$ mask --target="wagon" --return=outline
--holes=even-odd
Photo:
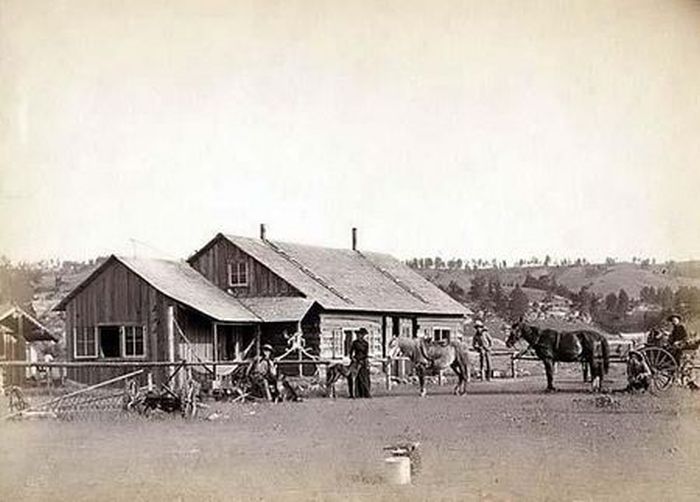
[[[678,351],[678,357],[671,352],[669,345],[647,343],[639,350],[645,359],[652,373],[651,380],[652,390],[656,392],[663,392],[670,389],[674,382],[685,385],[693,380],[693,373],[696,368],[695,361],[695,354],[698,346],[691,347]]]

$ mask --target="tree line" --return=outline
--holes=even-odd
[[[538,257],[523,258],[513,261],[509,265],[508,261],[495,258],[488,259],[480,258],[454,258],[444,259],[440,256],[415,258],[404,261],[410,268],[421,270],[464,270],[468,271],[475,270],[535,267],[563,267],[592,265],[586,258],[555,258],[547,255],[542,259]],[[644,268],[656,265],[656,259],[650,258],[632,257],[631,262]],[[613,265],[619,262],[616,258],[608,257],[604,261],[605,265]],[[673,265],[672,260],[666,264]]]

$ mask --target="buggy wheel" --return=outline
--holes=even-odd
[[[674,357],[666,350],[661,347],[646,347],[641,350],[652,373],[652,390],[658,392],[664,392],[670,388],[677,374],[678,368],[678,364]]]

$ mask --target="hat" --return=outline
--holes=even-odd
[[[264,344],[263,346],[262,344],[261,350],[263,351],[267,350],[268,351],[273,352],[273,349],[271,345],[269,344]]]
[[[368,333],[367,329],[363,327],[362,327],[358,329],[357,332],[358,335],[367,335]]]
[[[481,320],[477,320],[475,321],[474,322],[474,327],[483,327],[484,325],[482,321]]]
[[[677,314],[673,313],[674,314],[670,314],[667,318],[668,321],[670,321],[674,318],[678,319],[680,321],[682,320],[681,316]]]

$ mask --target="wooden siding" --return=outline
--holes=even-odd
[[[66,351],[68,361],[99,361],[99,358],[76,359],[74,354],[74,328],[93,328],[102,324],[128,325],[133,324],[144,326],[146,356],[138,361],[167,361],[166,309],[172,302],[123,265],[115,261],[107,267],[78,293],[66,306]],[[85,383],[92,384],[129,372],[131,368],[71,368],[68,372],[68,378]],[[117,359],[127,361],[130,359]]]
[[[182,337],[177,329],[175,331],[176,359],[196,362],[198,359],[204,361],[214,361],[214,347],[213,324],[209,319],[202,315],[187,309],[177,307],[175,315],[176,321],[187,339],[187,343]]]
[[[267,267],[224,238],[219,238],[191,262],[192,266],[222,290],[229,290],[228,273],[228,263],[246,262],[248,270],[248,285],[231,287],[231,295],[243,297],[266,296],[302,296],[298,290],[278,276]]]
[[[362,327],[368,330],[367,339],[370,343],[370,357],[383,357],[382,345],[385,338],[383,334],[383,320],[382,315],[342,313],[321,313],[320,318],[319,352],[322,359],[335,359],[343,357],[345,340],[343,330],[356,330]]]
[[[417,319],[418,327],[418,335],[427,338],[433,338],[433,331],[435,328],[446,329],[450,329],[450,340],[461,340],[464,336],[463,320],[446,317],[420,317]]]

